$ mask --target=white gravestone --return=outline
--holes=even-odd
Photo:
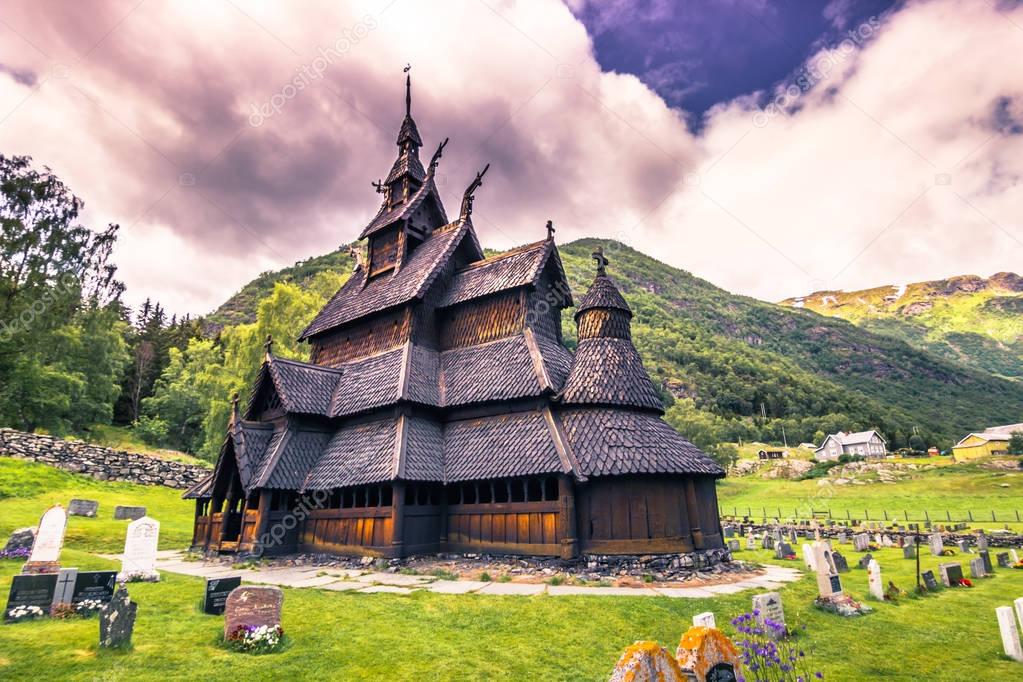
[[[1010,549],[1009,551],[1012,561],[1013,565],[1018,564],[1019,562],[1019,557],[1017,551],[1014,549]]]
[[[1020,623],[1020,627],[1023,628],[1023,597],[1017,598],[1014,602],[1015,610]]]
[[[942,556],[944,549],[942,536],[940,533],[934,533],[929,538],[929,546],[932,556]]]
[[[711,612],[705,612],[695,615],[693,618],[693,626],[702,626],[712,628],[716,628],[716,620],[714,614]]]
[[[825,598],[841,595],[843,592],[838,572],[833,557],[832,550],[825,543],[815,542],[812,548],[819,592],[820,597]]]
[[[805,542],[802,546],[803,559],[807,569],[811,571],[816,571],[814,552],[812,547]]]
[[[1019,631],[1017,627],[1016,620],[1011,607],[1004,606],[996,608],[996,612],[1003,644],[1003,648],[1006,655],[1015,661],[1023,663],[1023,645],[1020,640]]]
[[[73,599],[74,591],[78,572],[78,568],[61,568],[58,574],[58,578],[54,593],[52,605],[65,604],[71,604]]]
[[[874,598],[880,601],[884,601],[884,588],[882,579],[880,566],[876,560],[872,559],[867,566],[868,576],[868,586],[870,595]]]
[[[758,612],[757,618],[762,624],[764,619],[768,619],[783,626],[785,625],[785,619],[781,597],[778,592],[769,592],[761,594],[754,595],[752,599],[752,607],[754,611]],[[775,633],[772,629],[768,629],[768,633],[773,637],[777,634],[778,637],[784,636],[784,632]]]
[[[59,571],[59,559],[63,543],[68,516],[65,509],[59,505],[54,505],[47,510],[41,518],[30,556],[22,571],[24,573],[55,573]]]
[[[159,581],[159,575],[155,568],[160,523],[154,519],[145,516],[132,522],[128,525],[121,571],[117,578],[119,582],[138,580],[147,581]]]

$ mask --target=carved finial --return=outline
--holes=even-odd
[[[377,181],[371,183],[377,193],[386,193],[386,185],[382,181],[378,179]]]
[[[240,397],[238,392],[236,392],[232,395],[231,402],[231,410],[230,421],[231,425],[236,424],[239,420],[239,403]]]
[[[411,65],[407,63],[403,70],[406,74],[406,115],[410,117],[411,99],[411,89],[410,76],[409,72],[411,68]]]
[[[465,191],[461,207],[460,215],[463,220],[469,217],[472,212],[472,206],[475,190],[479,188],[482,184],[482,179],[488,170],[490,164],[488,163],[482,171],[478,172],[475,178]]]
[[[269,356],[272,354],[272,348],[273,344],[272,335],[268,334],[265,341],[264,346],[266,355]]]
[[[436,168],[442,155],[443,150],[450,138],[445,138],[443,142],[440,143],[431,160],[428,167],[428,173],[432,174]]]
[[[546,224],[547,236],[547,240],[553,240],[556,229],[554,228],[552,220],[547,220]]]
[[[603,246],[598,246],[596,250],[590,255],[597,262],[597,276],[606,276],[606,267],[610,261],[603,255]]]

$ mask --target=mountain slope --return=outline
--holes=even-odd
[[[966,432],[991,424],[1020,421],[1023,416],[1023,386],[913,348],[904,341],[806,310],[781,306],[731,294],[690,274],[664,264],[619,243],[584,239],[560,247],[567,275],[577,299],[586,290],[594,275],[590,253],[601,244],[611,261],[610,270],[634,311],[634,338],[648,369],[670,405],[667,418],[700,444],[740,438],[795,442],[813,439],[818,431],[882,428],[894,447],[902,446],[914,429],[919,429],[928,441],[946,447]],[[262,274],[210,315],[215,322],[231,324],[253,320],[256,301],[269,293],[275,280],[289,280],[300,284],[326,268],[348,272],[352,265],[345,249],[276,272]],[[574,345],[574,325],[570,309],[562,320],[567,342]]]
[[[999,273],[987,279],[975,276],[963,276],[934,281],[910,284],[903,287],[887,286],[858,291],[819,291],[804,297],[786,299],[782,305],[812,310],[823,315],[845,319],[867,329],[899,338],[914,346],[951,360],[1009,378],[1023,380],[1023,277],[1012,273]]]

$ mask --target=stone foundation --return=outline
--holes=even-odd
[[[184,489],[192,486],[210,473],[210,469],[102,447],[75,440],[65,440],[50,436],[26,433],[9,429],[0,429],[0,456],[8,456],[48,464],[70,472],[87,475],[99,480],[128,482],[145,485],[161,485],[173,488]]]

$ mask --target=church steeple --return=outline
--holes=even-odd
[[[419,150],[423,145],[417,126],[411,115],[411,85],[410,76],[406,75],[405,116],[400,127],[397,139],[398,155],[387,177],[379,188],[385,195],[387,204],[391,207],[407,202],[410,196],[423,184],[426,174],[419,156]]]

